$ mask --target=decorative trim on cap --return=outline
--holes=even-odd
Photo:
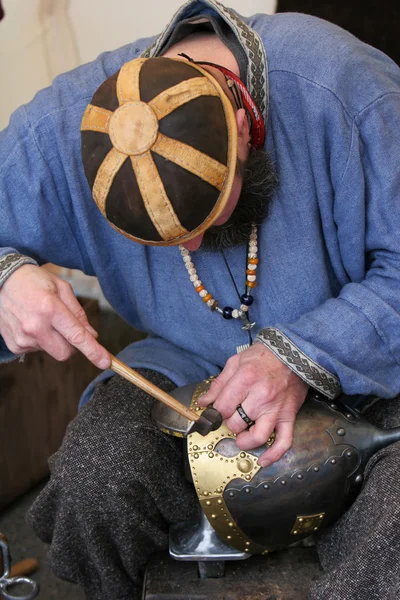
[[[109,129],[109,123],[111,118],[113,114],[112,111],[105,109],[89,104],[86,109],[82,119],[81,126],[81,131],[96,131],[104,133],[108,133]]]
[[[113,147],[108,154],[98,169],[92,190],[93,197],[98,207],[104,216],[106,216],[106,204],[107,196],[117,173],[121,167],[123,163],[127,160],[128,156],[120,152],[120,151]]]
[[[156,114],[158,119],[160,120],[171,113],[177,108],[194,99],[204,95],[218,97],[219,95],[217,90],[210,80],[203,77],[186,80],[172,87],[167,89],[159,94],[148,103]]]
[[[257,336],[255,341],[263,344],[270,350],[287,366],[309,385],[315,389],[321,392],[329,398],[334,400],[341,392],[341,386],[338,378],[328,371],[316,363],[299,349],[291,340],[276,328],[266,328],[261,330]]]
[[[196,175],[220,191],[222,190],[227,174],[227,167],[200,151],[184,143],[165,136],[159,132],[158,137],[151,150],[166,159],[173,162],[188,171]]]
[[[117,80],[117,95],[120,106],[128,102],[140,100],[140,88],[139,83],[140,71],[146,59],[142,58],[141,60],[140,58],[124,64],[120,70]]]
[[[148,151],[139,156],[131,156],[130,158],[137,180],[138,185],[147,211],[154,225],[162,239],[166,241],[189,233],[181,224],[175,213],[169,200],[162,181],[150,151]]]

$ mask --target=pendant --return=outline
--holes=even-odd
[[[248,317],[244,317],[243,319],[245,323],[243,327],[242,326],[242,330],[246,330],[244,331],[251,330],[256,324],[256,322],[251,322],[246,318]]]

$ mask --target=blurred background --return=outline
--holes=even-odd
[[[1,0],[5,15],[0,24],[0,79],[3,83],[0,110],[0,130],[6,126],[11,112],[21,104],[29,101],[38,90],[49,85],[56,75],[94,59],[103,51],[114,49],[138,39],[159,33],[184,1],[180,0],[115,0],[111,2],[104,0]],[[264,11],[268,13],[275,11],[275,0],[231,0],[225,3],[245,16]]]

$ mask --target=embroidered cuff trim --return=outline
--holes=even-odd
[[[277,329],[273,328],[265,328],[259,332],[255,341],[263,344],[270,350],[285,364],[302,379],[312,387],[332,399],[336,398],[341,392],[341,386],[338,378],[328,371],[316,363],[299,349],[290,339]]]
[[[12,254],[7,254],[0,258],[0,289],[11,274],[20,267],[26,264],[33,264],[38,266],[38,263],[33,259],[27,256],[19,254],[14,253]]]

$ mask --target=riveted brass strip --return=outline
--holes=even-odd
[[[242,478],[248,484],[262,467],[257,462],[257,457],[246,452],[238,450],[238,456],[228,457],[220,455],[216,448],[220,441],[229,438],[236,439],[235,435],[223,424],[218,430],[210,432],[205,438],[195,431],[188,435],[188,456],[194,484],[201,506],[207,518],[220,537],[233,547],[250,554],[260,554],[268,552],[265,547],[253,542],[237,525],[233,519],[226,504],[223,494],[226,487],[232,479]],[[198,385],[193,395],[190,409],[200,413],[204,410],[197,403],[198,398],[208,390],[211,383],[211,378]]]
[[[158,426],[160,430],[161,431],[171,436],[180,438],[184,438],[185,436],[184,434],[178,431],[170,429],[166,427],[164,427]]]
[[[89,104],[86,109],[83,116],[81,123],[81,131],[97,131],[105,133],[108,133],[109,129],[109,122],[113,112],[93,105]]]
[[[303,535],[307,533],[311,535],[318,531],[321,527],[326,513],[326,512],[310,515],[297,516],[296,521],[291,531],[291,535]]]
[[[159,120],[171,113],[177,108],[200,96],[219,96],[218,92],[212,82],[204,77],[196,77],[182,82],[172,87],[165,90],[149,102],[149,104],[155,112]]]
[[[116,87],[118,100],[120,105],[130,101],[140,101],[139,77],[141,68],[146,59],[140,58],[125,63],[121,69],[117,79],[117,85]]]
[[[106,216],[105,209],[106,199],[116,174],[127,158],[127,155],[120,152],[115,148],[112,148],[100,166],[96,176],[92,191],[93,198],[104,216]]]
[[[157,139],[152,147],[152,151],[158,154],[180,166],[186,170],[196,175],[219,190],[222,190],[227,173],[227,167],[207,155],[184,143],[159,133]]]
[[[150,150],[140,155],[130,157],[140,191],[147,211],[156,229],[163,240],[169,240],[188,233],[186,229],[182,226],[174,211],[168,197],[154,161],[151,155]]]

